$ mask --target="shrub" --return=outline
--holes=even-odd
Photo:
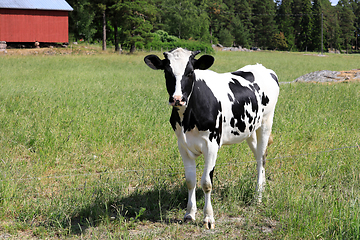
[[[153,34],[153,40],[145,45],[145,48],[149,50],[166,51],[179,47],[185,48],[192,51],[199,50],[204,53],[211,54],[215,53],[211,45],[212,44],[197,41],[193,40],[186,40],[180,39],[174,36],[170,35],[166,32],[162,30],[159,30],[154,33]]]

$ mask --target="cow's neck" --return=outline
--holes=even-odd
[[[180,118],[180,122],[182,122],[183,121],[184,113],[186,109],[186,106],[183,106],[179,107],[174,107],[178,109],[177,112]]]

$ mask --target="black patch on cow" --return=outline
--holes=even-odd
[[[175,131],[176,127],[176,123],[178,123],[181,127],[181,120],[178,112],[179,110],[178,108],[174,107],[173,106],[172,113],[170,119],[170,123],[174,131]]]
[[[167,58],[163,60],[164,62],[164,71],[166,82],[166,86],[169,96],[172,96],[175,91],[175,86],[176,82],[175,75],[173,73],[172,69],[169,64],[170,64],[169,60]]]
[[[252,83],[254,82],[254,76],[252,72],[236,71],[237,72],[232,72],[233,75],[240,76]]]
[[[232,101],[233,103],[233,99],[231,95],[229,94],[228,93],[228,97],[231,103]]]
[[[215,166],[209,174],[211,182],[212,186],[213,184],[213,176],[215,168]]]
[[[230,123],[232,127],[236,126],[239,130],[240,132],[244,132],[246,128],[246,124],[243,119],[245,119],[245,105],[251,103],[252,108],[252,112],[256,113],[255,114],[255,119],[257,116],[258,110],[259,108],[255,93],[254,91],[253,91],[249,88],[241,85],[241,83],[237,80],[235,79],[231,79],[234,81],[229,83],[229,87],[231,91],[232,91],[235,98],[235,101],[233,102],[232,109],[233,114],[234,118],[231,119]],[[234,117],[237,121],[235,125],[235,123]]]
[[[193,57],[190,57],[182,77],[181,83],[181,87],[183,95],[183,98],[186,102],[188,99],[189,95],[190,95],[193,88],[193,85],[195,80],[195,76],[193,67],[191,63]],[[174,81],[176,81],[175,78]]]
[[[250,125],[249,127],[249,131],[252,132],[253,128],[253,125]]]
[[[215,128],[213,132],[212,130],[209,135],[209,140],[212,141],[214,139],[216,139],[218,145],[220,145],[220,142],[222,130],[222,114],[220,114],[218,122],[219,122],[219,128]]]
[[[199,80],[194,83],[193,91],[189,99],[187,107],[184,113],[182,124],[184,132],[192,130],[196,126],[199,131],[210,131],[209,138],[211,142],[215,138],[219,145],[222,132],[222,117],[221,113],[218,119],[217,118],[221,110],[221,104],[214,95],[211,90],[203,80]],[[217,119],[219,121],[219,128],[216,127]]]
[[[235,126],[235,119],[233,118],[232,117],[230,121],[230,125],[233,129]]]
[[[232,134],[238,136],[236,135],[240,135],[241,134],[236,131],[231,131]]]
[[[255,83],[255,84],[247,86],[251,88],[251,90],[255,92],[256,90],[259,94],[260,86],[259,88],[258,84]]]
[[[246,112],[246,116],[248,117],[248,121],[250,125],[251,123],[253,119],[253,118],[247,110]]]
[[[272,73],[270,73],[271,77],[276,81],[278,86],[279,86],[279,84],[278,79],[276,75]]]
[[[261,103],[261,104],[265,106],[269,103],[269,99],[268,96],[265,95],[263,91],[262,97],[261,100],[262,98]]]

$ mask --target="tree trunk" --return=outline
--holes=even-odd
[[[104,8],[103,15],[103,35],[102,50],[105,51],[106,49],[106,12]]]
[[[136,48],[135,49],[135,44],[131,44],[130,53],[131,54],[135,52]]]
[[[119,47],[118,34],[118,29],[116,21],[114,24],[114,30],[115,46],[115,52],[119,51]]]

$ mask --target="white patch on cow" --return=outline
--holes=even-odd
[[[170,66],[176,79],[175,91],[172,97],[177,96],[183,96],[182,90],[181,87],[181,80],[183,76],[190,57],[192,53],[193,52],[180,48],[179,48],[167,53],[166,52],[167,57],[170,62]]]

